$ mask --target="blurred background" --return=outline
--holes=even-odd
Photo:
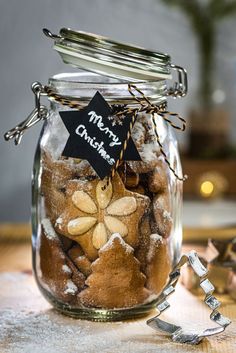
[[[189,93],[183,100],[169,100],[169,109],[180,113],[187,121],[188,128],[186,133],[178,135],[182,155],[184,172],[188,174],[189,178],[185,185],[184,225],[188,232],[188,237],[207,237],[206,229],[220,236],[226,232],[228,237],[235,235],[236,213],[236,55],[236,1],[220,0],[125,0],[121,1],[109,0],[43,0],[39,1],[25,0],[0,1],[0,3],[0,37],[1,57],[0,74],[1,80],[0,91],[0,129],[1,133],[0,146],[1,165],[0,170],[0,213],[1,233],[6,235],[9,223],[20,223],[17,233],[25,232],[25,224],[30,218],[31,172],[34,154],[41,126],[34,127],[25,135],[22,143],[16,148],[13,143],[4,143],[3,134],[25,118],[33,108],[34,101],[30,88],[31,83],[36,80],[45,84],[50,76],[56,73],[70,71],[70,67],[63,64],[57,53],[51,49],[52,43],[42,34],[42,28],[46,27],[56,34],[62,26],[92,32],[111,37],[116,40],[129,42],[152,49],[170,54],[173,63],[185,67],[188,73]]]

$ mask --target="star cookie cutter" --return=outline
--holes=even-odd
[[[147,323],[150,327],[158,331],[160,330],[168,333],[172,336],[172,340],[176,342],[192,344],[197,344],[201,342],[203,338],[224,332],[225,328],[232,322],[228,318],[219,313],[217,309],[221,303],[212,295],[215,289],[212,283],[207,278],[208,271],[201,262],[195,250],[191,250],[188,254],[182,256],[179,262],[169,276],[169,281],[160,296],[157,304],[157,308],[159,312],[156,316],[148,320]],[[200,279],[200,286],[205,294],[204,302],[212,311],[210,315],[210,319],[219,325],[217,327],[205,329],[199,333],[188,333],[180,326],[169,323],[158,318],[164,311],[170,307],[170,305],[167,300],[167,297],[175,292],[175,287],[179,279],[181,267],[188,262],[193,270]]]

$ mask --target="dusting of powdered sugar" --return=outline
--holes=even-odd
[[[84,320],[78,320],[58,314],[55,310],[48,310],[44,312],[16,312],[10,309],[6,309],[0,313],[1,324],[0,337],[0,349],[1,353],[78,353],[93,353],[97,352],[110,353],[147,353],[158,352],[161,346],[161,353],[175,353],[180,351],[173,348],[177,345],[172,343],[170,338],[157,333],[147,326],[144,321],[103,323],[97,322],[91,322]],[[187,349],[180,350],[184,353],[190,353],[194,352],[188,344]]]
[[[0,273],[1,290],[0,295],[0,353],[7,353],[93,353],[98,352],[111,353],[199,353],[204,351],[211,352],[215,351],[231,353],[236,352],[235,335],[235,320],[222,334],[208,338],[204,343],[196,346],[172,342],[171,337],[154,330],[146,325],[147,317],[130,321],[103,323],[74,319],[59,313],[52,309],[39,292],[31,276],[18,273]],[[163,319],[188,328],[195,326],[198,331],[205,329],[209,323],[209,311],[202,305],[198,297],[194,296],[178,284],[175,295],[170,298],[171,303],[170,308],[163,314]],[[224,305],[226,312],[232,308],[232,303]],[[155,310],[148,318],[156,315]],[[208,320],[204,322],[203,317]]]
[[[46,237],[51,240],[56,239],[57,237],[57,235],[51,223],[50,219],[46,218],[42,219],[41,223],[45,232]]]
[[[163,215],[164,218],[169,221],[172,222],[173,220],[171,216],[170,212],[169,212],[166,210],[164,210]]]
[[[150,235],[150,245],[149,250],[147,254],[147,261],[150,263],[152,260],[156,252],[156,251],[160,244],[162,244],[163,240],[162,236],[161,236],[158,234],[155,233]]]
[[[154,233],[150,235],[150,239],[154,242],[159,243],[161,243],[163,239],[162,236],[156,233]]]
[[[144,139],[146,130],[145,129],[142,123],[137,121],[136,122],[133,128],[132,133],[133,134],[131,134],[134,141],[138,144],[142,143],[142,139]]]
[[[89,175],[92,176],[97,176],[96,172],[94,170],[90,164],[87,160],[81,160],[80,162],[76,164],[76,169],[79,174],[80,172],[82,176],[84,172],[87,169],[89,169]],[[84,180],[87,180],[85,177]],[[80,180],[83,178],[78,179]]]
[[[143,162],[149,163],[157,160],[157,153],[159,152],[159,148],[157,144],[155,143],[145,143],[147,144],[143,144],[141,149],[139,151],[141,157]]]
[[[60,216],[58,219],[57,217],[56,224],[62,224],[63,222],[63,220]]]
[[[55,226],[59,228],[60,230],[62,227],[63,220],[62,217],[58,217],[60,218],[57,218],[55,222]]]
[[[71,270],[65,263],[62,267],[63,272],[70,274],[73,272]]]
[[[77,287],[72,280],[68,279],[70,280],[67,280],[66,285],[66,287],[64,291],[65,294],[70,294],[74,295],[78,292],[78,288]]]
[[[81,177],[78,179],[71,179],[71,181],[76,182],[77,186],[82,188],[86,188],[87,191],[93,189],[93,185],[90,183],[89,183],[87,178],[85,177]],[[85,161],[81,161],[78,165],[82,164]]]

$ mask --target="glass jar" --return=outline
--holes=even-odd
[[[167,281],[170,272],[179,259],[182,234],[181,220],[182,198],[182,173],[176,139],[173,132],[171,118],[166,116],[167,96],[182,97],[187,93],[187,80],[185,70],[170,63],[170,56],[121,43],[96,35],[64,29],[60,30],[60,35],[55,35],[44,28],[44,33],[54,40],[54,47],[60,54],[64,62],[80,68],[80,72],[56,75],[49,79],[49,86],[43,86],[38,83],[31,85],[36,99],[36,106],[27,119],[5,134],[5,140],[14,138],[16,144],[20,143],[23,133],[40,120],[45,120],[35,156],[32,191],[32,221],[33,269],[38,286],[45,297],[56,309],[70,316],[102,321],[117,320],[141,316],[154,308]],[[78,158],[77,153],[66,157],[63,152],[69,137],[68,131],[62,117],[72,110],[79,109],[83,112],[98,91],[113,110],[107,118],[115,119],[110,124],[120,124],[119,109],[128,112],[123,114],[123,119],[131,119],[129,124],[124,120],[129,127],[118,161],[112,166],[111,175],[101,179],[86,158]],[[140,159],[123,157],[130,137],[133,150],[138,151]],[[50,101],[50,109],[40,103],[40,95],[47,95]],[[172,86],[166,82],[172,78],[172,70],[177,71],[178,79]],[[78,152],[84,154],[83,147],[77,145]],[[103,144],[103,138],[100,132],[96,135]]]
[[[104,181],[100,180],[89,163],[85,160],[61,157],[61,153],[68,137],[68,133],[60,118],[59,111],[71,109],[51,100],[51,107],[41,135],[34,162],[32,222],[33,226],[33,268],[39,288],[48,301],[59,310],[69,315],[83,318],[101,320],[115,320],[139,316],[150,311],[154,307],[158,297],[166,283],[170,270],[179,258],[182,233],[181,227],[182,183],[173,174],[164,160],[155,136],[149,113],[139,113],[131,135],[143,161],[123,161],[108,187],[104,189]],[[59,94],[77,100],[86,105],[98,90],[110,104],[124,103],[134,106],[138,104],[129,93],[125,81],[109,78],[93,73],[59,74],[50,79],[49,86]],[[181,169],[176,140],[170,127],[161,116],[155,114],[160,140],[171,164],[180,175]],[[166,81],[134,83],[154,104],[160,104],[166,101]]]

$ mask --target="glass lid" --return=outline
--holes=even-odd
[[[156,80],[171,79],[171,60],[169,55],[150,50],[124,43],[118,42],[102,36],[84,32],[72,30],[67,28],[62,28],[59,35],[52,34],[49,30],[43,29],[44,34],[54,40],[54,49],[58,52],[65,63],[72,65],[84,70],[90,71],[104,75],[135,81]]]

